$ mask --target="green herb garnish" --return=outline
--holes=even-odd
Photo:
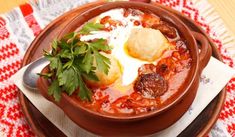
[[[102,39],[98,39],[90,41],[81,41],[77,34],[81,35],[88,34],[92,31],[96,31],[102,29],[103,25],[96,23],[97,24],[91,23],[86,23],[83,27],[78,33],[74,32],[66,35],[60,40],[55,40],[51,43],[52,51],[51,53],[44,51],[44,55],[50,62],[49,66],[51,71],[47,74],[40,74],[40,75],[51,79],[52,82],[48,90],[48,94],[53,96],[57,102],[61,97],[61,92],[65,92],[69,95],[73,94],[78,87],[79,89],[78,96],[83,100],[91,101],[91,96],[92,92],[86,85],[83,78],[85,78],[97,81],[99,80],[95,73],[96,68],[107,75],[110,67],[110,59],[102,55],[100,52],[103,52],[111,50],[110,46],[108,46],[106,40]]]
[[[87,23],[87,25],[86,23],[80,31],[80,34],[89,34],[89,32],[94,31],[100,30],[100,29],[104,28],[104,25],[97,23],[93,24],[95,23]]]

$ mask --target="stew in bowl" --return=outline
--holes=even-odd
[[[104,122],[100,127],[109,125],[116,122],[121,125],[127,122],[149,119],[160,119],[183,99],[190,94],[192,94],[186,108],[178,108],[187,110],[194,99],[199,82],[199,76],[209,60],[211,53],[210,48],[204,38],[199,34],[193,33],[176,17],[170,13],[160,8],[146,4],[131,2],[115,2],[102,5],[78,15],[75,19],[62,29],[57,39],[51,42],[52,52],[45,51],[45,55],[51,63],[41,73],[42,76],[38,81],[40,92],[47,98],[62,108],[71,119],[81,126],[91,131],[96,132],[83,122],[78,117],[82,115],[92,119],[89,123]],[[165,128],[180,117],[184,113],[180,113],[175,116],[163,127],[152,129],[151,132]],[[199,53],[195,38],[201,43],[201,52]]]

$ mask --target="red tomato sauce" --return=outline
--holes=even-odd
[[[163,64],[167,66],[167,70],[158,72],[167,80],[168,84],[168,89],[164,95],[152,99],[146,98],[136,91],[132,89],[127,91],[123,93],[114,89],[112,85],[103,89],[93,89],[94,94],[92,96],[92,102],[80,101],[81,104],[87,108],[91,109],[91,110],[106,114],[121,115],[130,115],[144,113],[155,110],[160,108],[165,101],[170,99],[173,95],[177,93],[179,89],[186,79],[190,69],[191,60],[189,52],[184,46],[176,46],[179,44],[173,43],[173,45],[176,48],[165,52],[163,56],[167,56],[157,61],[156,67],[161,69]]]
[[[170,48],[162,53],[162,57],[156,60],[156,65],[152,66],[151,70],[158,74],[164,78],[168,85],[167,91],[163,95],[152,98],[148,98],[144,97],[142,93],[134,90],[133,84],[125,91],[118,91],[114,84],[104,88],[93,89],[92,102],[82,101],[76,96],[72,96],[78,99],[81,104],[85,107],[97,112],[110,115],[132,115],[144,113],[151,111],[157,110],[163,105],[165,101],[170,100],[179,90],[181,86],[185,81],[187,77],[190,70],[192,59],[189,51],[185,43],[184,39],[180,37],[177,31],[174,27],[167,23],[163,21],[158,17],[150,13],[143,13],[137,10],[129,9],[124,10],[123,16],[126,17],[131,14],[132,15],[141,16],[141,20],[133,20],[135,26],[141,25],[148,28],[159,29],[168,39],[170,44]],[[100,21],[101,24],[107,24],[104,30],[107,31],[111,31],[113,27],[115,27],[123,25],[121,21],[111,19],[110,16],[104,16]],[[150,67],[147,63],[145,67]]]

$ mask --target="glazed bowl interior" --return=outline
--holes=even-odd
[[[162,20],[167,22],[174,26],[178,31],[181,37],[183,37],[190,52],[192,60],[190,71],[184,83],[180,88],[178,92],[172,97],[171,101],[166,101],[163,105],[163,106],[156,110],[147,113],[134,115],[122,116],[107,115],[97,112],[88,109],[78,103],[77,103],[75,99],[71,99],[67,94],[63,93],[62,97],[63,96],[74,106],[78,109],[79,109],[96,117],[101,117],[104,119],[114,120],[119,121],[131,120],[142,119],[156,115],[166,111],[176,104],[184,97],[187,92],[190,92],[189,89],[192,85],[193,82],[197,76],[199,72],[199,61],[198,50],[196,42],[191,33],[184,23],[171,13],[159,7],[148,4],[141,3],[135,2],[112,2],[96,7],[76,16],[71,22],[67,24],[65,28],[62,29],[58,36],[58,39],[62,38],[65,34],[67,34],[76,30],[80,27],[85,23],[102,13],[109,10],[118,8],[122,8],[129,9],[127,8],[136,9],[146,12],[150,12],[160,17]]]

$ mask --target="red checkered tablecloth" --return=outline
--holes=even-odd
[[[22,112],[18,97],[18,88],[8,79],[21,68],[21,63],[25,52],[34,38],[38,35],[43,28],[54,19],[69,10],[95,0],[39,0],[22,5],[7,13],[0,15],[0,129],[4,136],[8,136],[10,137],[15,136],[20,137],[35,136],[29,125],[28,125]],[[153,0],[153,1],[170,7],[181,12],[192,19],[204,29],[211,37],[213,41],[218,47],[219,52],[220,52],[225,63],[234,68],[234,62],[225,46],[221,42],[222,39],[217,36],[217,30],[209,25],[206,20],[201,16],[200,5],[195,6],[194,3],[188,0]],[[218,123],[216,125],[209,135],[210,136],[230,135],[235,137],[235,78],[232,78],[226,88],[227,90],[227,95],[224,107],[219,117]]]

